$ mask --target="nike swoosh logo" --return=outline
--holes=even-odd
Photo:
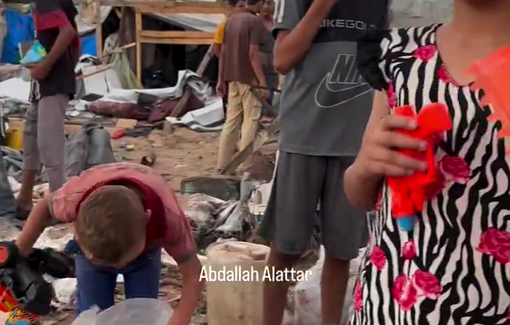
[[[340,106],[353,100],[359,97],[372,92],[372,88],[366,83],[347,83],[337,84],[342,89],[331,89],[328,82],[331,73],[327,73],[320,83],[316,89],[315,96],[315,101],[318,106],[324,108],[331,108],[335,107]]]

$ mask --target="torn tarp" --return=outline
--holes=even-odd
[[[167,117],[166,120],[170,124],[178,126],[184,126],[198,132],[217,132],[222,130],[225,117],[224,112],[222,99],[218,97],[207,103],[205,107],[188,112],[180,118]]]

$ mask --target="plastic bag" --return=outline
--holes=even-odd
[[[321,298],[320,300],[321,293],[320,284],[324,260],[323,255],[311,269],[310,267],[311,275],[304,281],[297,283],[294,289],[294,312],[292,325],[299,325],[320,324],[321,320]],[[353,310],[353,297],[354,287],[358,276],[361,260],[365,253],[365,249],[361,249],[358,258],[351,261],[349,278],[345,296],[344,304],[342,307],[342,319],[339,325],[347,325],[351,314]]]
[[[453,12],[453,0],[391,0],[392,23],[392,27],[402,28],[400,27],[423,26],[435,23],[442,23],[451,19]]]
[[[22,65],[38,63],[39,62],[47,55],[46,49],[37,41],[35,41],[32,46],[25,55],[21,61]]]
[[[120,303],[116,304],[108,309],[101,312],[95,307],[82,313],[75,319],[71,325],[167,325],[173,312],[170,306],[166,303],[156,299],[136,298],[134,299],[129,299]]]

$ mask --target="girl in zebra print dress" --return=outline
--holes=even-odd
[[[502,123],[486,120],[492,109],[481,104],[483,92],[470,89],[472,80],[464,73],[474,60],[481,58],[510,43],[510,0],[454,0],[454,17],[450,24],[372,33],[359,43],[358,53],[359,69],[367,81],[377,90],[373,109],[358,158],[345,174],[346,192],[352,203],[367,210],[374,210],[369,221],[372,238],[362,265],[354,294],[354,309],[350,325],[435,325],[480,324],[487,325],[510,324],[510,154],[510,144],[497,135]],[[411,129],[416,127],[413,120],[392,115],[394,107],[412,104],[417,114],[422,106],[433,102],[446,103],[454,128],[445,134],[436,150],[436,157],[441,176],[419,216],[413,231],[405,232],[399,229],[391,215],[391,194],[383,181],[384,177],[409,175],[416,170],[427,170],[422,162],[403,156],[394,150],[399,148],[423,149],[423,143],[391,131],[398,128]]]

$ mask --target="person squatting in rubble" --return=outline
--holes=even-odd
[[[306,248],[311,237],[319,203],[320,213],[321,234],[326,253],[321,283],[322,325],[339,324],[349,275],[350,261],[358,256],[359,249],[368,243],[365,213],[350,206],[343,189],[343,174],[357,154],[373,100],[373,91],[369,85],[363,82],[356,68],[356,42],[369,28],[386,28],[388,21],[388,1],[372,0],[279,0],[276,5],[273,33],[276,37],[274,52],[274,65],[277,71],[285,75],[281,93],[279,151],[274,182],[267,208],[260,227],[260,235],[272,244],[267,266],[281,270],[292,267]],[[289,283],[276,283],[266,282],[264,289],[264,325],[281,325]]]
[[[510,0],[454,0],[453,17],[450,23],[374,32],[360,41],[358,49],[358,68],[369,84],[377,90],[370,118],[359,155],[345,174],[345,190],[352,204],[367,211],[375,210],[375,216],[370,220],[373,239],[362,265],[354,295],[354,311],[350,325],[373,324],[393,325],[456,324],[502,325],[510,323],[510,168],[509,143],[499,136],[503,122],[487,120],[492,108],[483,100],[484,91],[470,88],[475,78],[465,73],[473,63],[510,44]],[[435,157],[440,171],[435,183],[429,189],[430,196],[419,213],[413,229],[409,232],[398,228],[397,219],[392,217],[392,195],[383,178],[412,175],[416,171],[426,171],[427,163],[399,153],[398,149],[426,150],[426,143],[394,131],[399,128],[412,131],[417,128],[416,120],[392,114],[398,106],[411,105],[418,115],[423,106],[435,102],[446,104],[454,129],[443,134],[435,150]]]
[[[44,165],[49,182],[50,191],[55,192],[66,182],[64,157],[65,139],[65,114],[70,100],[74,97],[76,89],[75,68],[80,52],[80,46],[75,19],[77,12],[72,0],[35,0],[34,5],[34,22],[37,39],[46,50],[47,54],[41,62],[29,66],[32,79],[30,97],[31,104],[27,111],[25,125],[23,133],[23,165],[21,189],[17,201],[17,218],[23,220],[27,218],[32,206],[32,194],[37,175],[41,169],[41,161]]]
[[[76,241],[81,249],[75,257],[78,292],[78,314],[96,305],[103,310],[113,306],[117,274],[124,275],[126,298],[158,298],[161,263],[161,248],[165,249],[177,262],[183,277],[183,283],[180,303],[168,324],[173,325],[189,325],[202,290],[202,284],[200,280],[201,264],[197,256],[195,244],[188,221],[180,207],[172,190],[163,177],[150,168],[142,165],[127,163],[113,163],[94,167],[71,179],[59,190],[44,197],[33,209],[16,242],[22,254],[29,255],[34,244],[45,228],[55,218],[61,221],[74,223]]]

